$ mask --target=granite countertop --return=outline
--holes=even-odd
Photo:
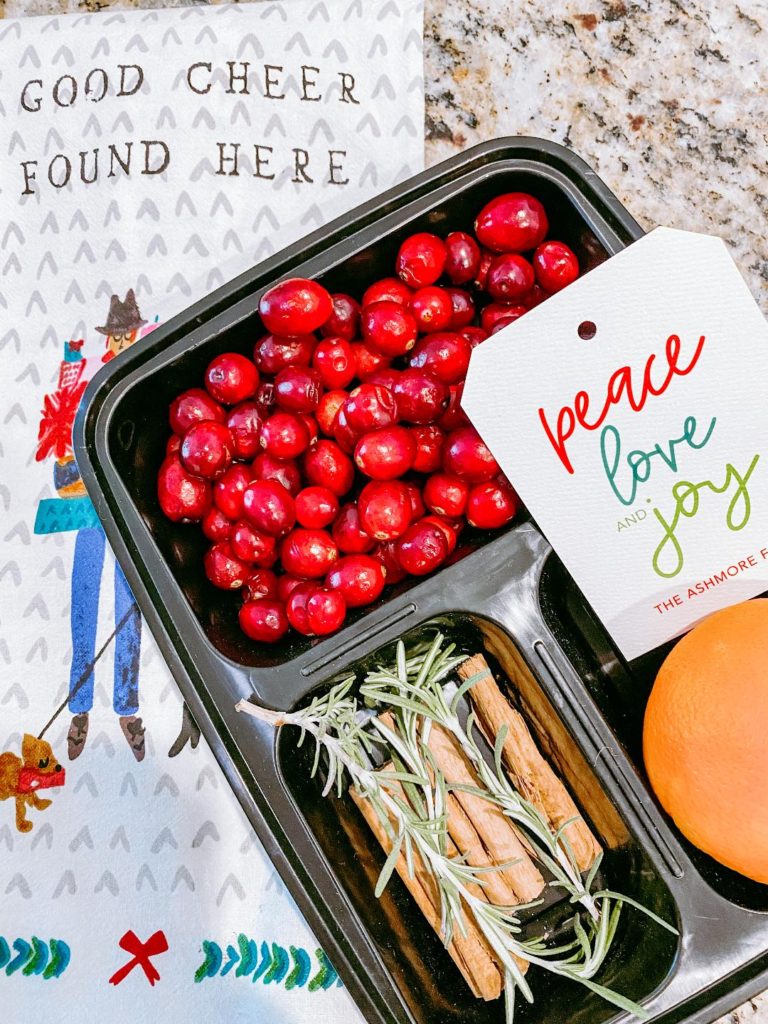
[[[567,144],[593,167],[645,228],[659,224],[722,234],[764,311],[768,314],[768,241],[764,232],[768,208],[768,92],[764,55],[768,52],[768,2],[759,0],[720,4],[713,0],[582,0],[566,0],[555,14],[543,0],[511,5],[500,0],[425,0],[426,160],[431,164],[483,139],[515,134],[535,135]],[[0,10],[6,17],[111,8],[175,6],[196,0],[0,0]],[[720,1021],[768,1024],[767,992]]]
[[[555,16],[542,0],[532,0],[513,13],[498,0],[427,1],[425,33],[428,161],[432,162],[483,139],[506,134],[533,134],[567,144],[596,170],[645,228],[659,224],[720,234],[731,244],[732,252],[764,311],[768,313],[768,244],[765,233],[768,197],[768,84],[764,75],[768,30],[768,5],[762,0],[720,5],[713,0],[660,0],[566,1]]]

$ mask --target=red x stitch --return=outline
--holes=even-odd
[[[160,979],[160,974],[150,961],[150,957],[167,951],[169,947],[165,934],[162,930],[156,931],[145,943],[141,942],[132,930],[128,930],[119,941],[119,946],[126,951],[133,954],[133,958],[114,974],[109,980],[110,984],[119,985],[136,966],[141,966],[148,980],[152,986]]]

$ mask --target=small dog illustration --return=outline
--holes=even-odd
[[[16,827],[21,832],[29,832],[33,827],[33,823],[26,818],[26,807],[31,806],[38,810],[44,810],[51,804],[51,800],[38,798],[37,790],[62,786],[65,781],[65,771],[55,758],[49,742],[25,733],[22,743],[21,758],[11,752],[0,753],[0,800],[15,799]]]

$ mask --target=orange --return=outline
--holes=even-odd
[[[647,705],[643,736],[644,758],[650,781],[661,803],[684,835],[693,843],[726,866],[761,883],[768,883],[768,599],[757,599],[713,613],[678,642],[661,667]]]

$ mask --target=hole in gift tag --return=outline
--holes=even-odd
[[[577,333],[582,340],[590,340],[595,337],[597,330],[595,323],[589,320],[585,320],[577,327]]]

